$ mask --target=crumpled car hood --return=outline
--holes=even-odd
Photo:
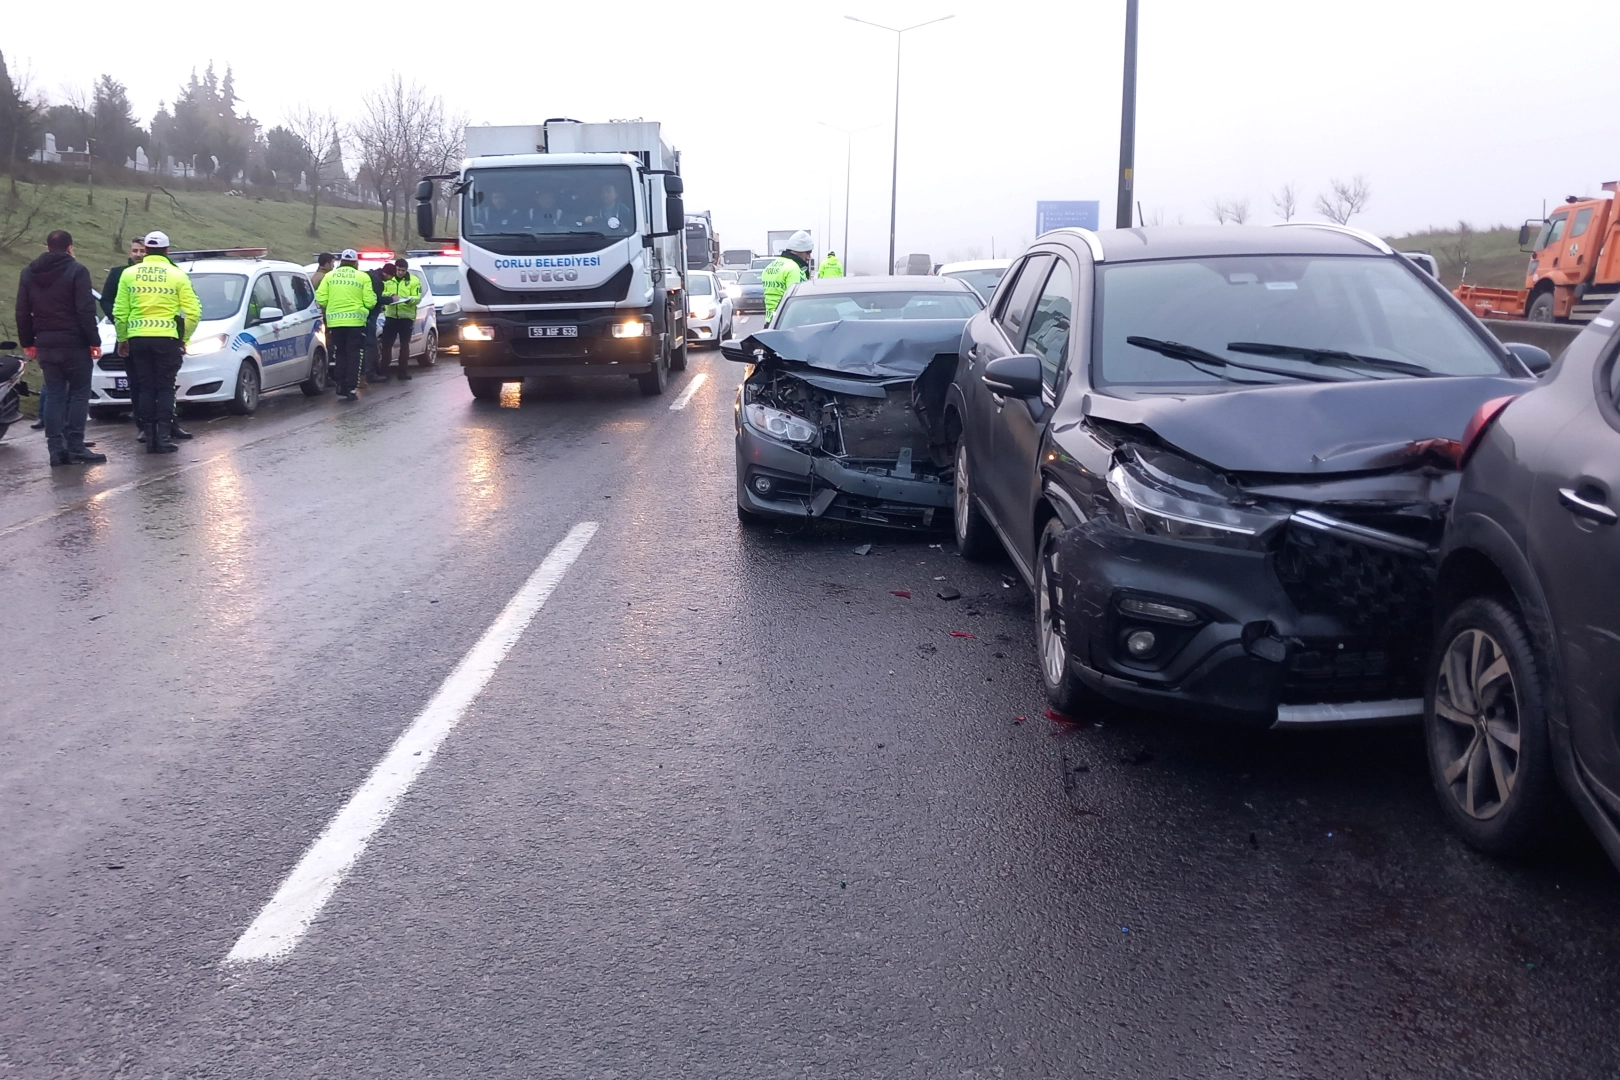
[[[765,348],[772,358],[845,375],[883,379],[916,379],[940,353],[957,354],[967,320],[959,319],[845,321],[813,324],[786,330],[761,330],[739,343],[750,355],[757,348]]]
[[[1524,393],[1536,385],[1534,380],[1501,376],[1374,380],[1336,383],[1303,383],[1204,394],[1160,395],[1124,398],[1091,393],[1088,416],[1148,429],[1167,444],[1214,467],[1231,472],[1283,474],[1332,474],[1396,468],[1415,462],[1413,444],[1432,439],[1460,439],[1473,413],[1488,399]]]

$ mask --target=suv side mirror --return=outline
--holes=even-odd
[[[721,354],[727,359],[735,362],[749,364],[754,363],[756,359],[753,349],[745,348],[742,342],[732,339],[721,341],[720,346]]]
[[[981,379],[983,383],[991,392],[1002,396],[1028,400],[1040,399],[1043,389],[1042,371],[1039,359],[1032,354],[1016,354],[991,360],[985,367]]]
[[[1553,359],[1548,350],[1526,343],[1506,343],[1505,348],[1524,364],[1532,372],[1539,377],[1552,367]]]

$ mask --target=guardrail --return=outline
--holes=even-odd
[[[1534,345],[1546,350],[1556,360],[1584,327],[1570,324],[1529,322],[1524,320],[1503,320],[1483,319],[1483,323],[1502,343],[1513,342]]]

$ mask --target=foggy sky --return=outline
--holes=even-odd
[[[766,229],[807,227],[842,248],[845,136],[816,122],[866,129],[852,137],[850,238],[854,265],[877,273],[887,249],[895,37],[845,20],[845,13],[900,27],[954,12],[955,19],[906,34],[901,97],[898,250],[949,258],[1003,254],[1033,238],[1036,199],[1100,199],[1104,226],[1114,220],[1124,0],[960,4],[954,0],[858,0],[829,4],[520,3],[504,0],[394,8],[256,8],[198,0],[170,0],[134,33],[126,20],[32,4],[10,13],[0,50],[53,98],[106,72],[126,82],[143,125],[195,67],[232,65],[242,102],[266,128],[298,101],[325,102],[352,116],[361,95],[398,69],[480,123],[532,123],[551,116],[658,119],[682,154],[689,210],[711,209],[723,244],[763,249]],[[1287,181],[1298,185],[1304,215],[1330,178],[1366,174],[1374,192],[1369,212],[1351,223],[1388,235],[1458,221],[1515,224],[1568,194],[1589,194],[1620,175],[1620,68],[1609,61],[1620,38],[1620,4],[1587,5],[1580,14],[1582,47],[1537,29],[1534,6],[1441,0],[1141,0],[1137,192],[1149,220],[1208,224],[1212,199],[1248,198],[1256,222],[1274,220],[1269,196]]]

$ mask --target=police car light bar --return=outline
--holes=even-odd
[[[407,257],[414,258],[447,256],[452,257],[459,257],[461,253],[459,248],[453,247],[448,247],[441,249],[413,249],[406,252]]]
[[[194,261],[206,259],[260,259],[267,255],[268,249],[264,247],[245,248],[215,249],[180,251],[170,251],[167,256],[173,261]]]
[[[387,250],[362,250],[357,253],[360,260],[390,260],[394,258],[394,252]]]

